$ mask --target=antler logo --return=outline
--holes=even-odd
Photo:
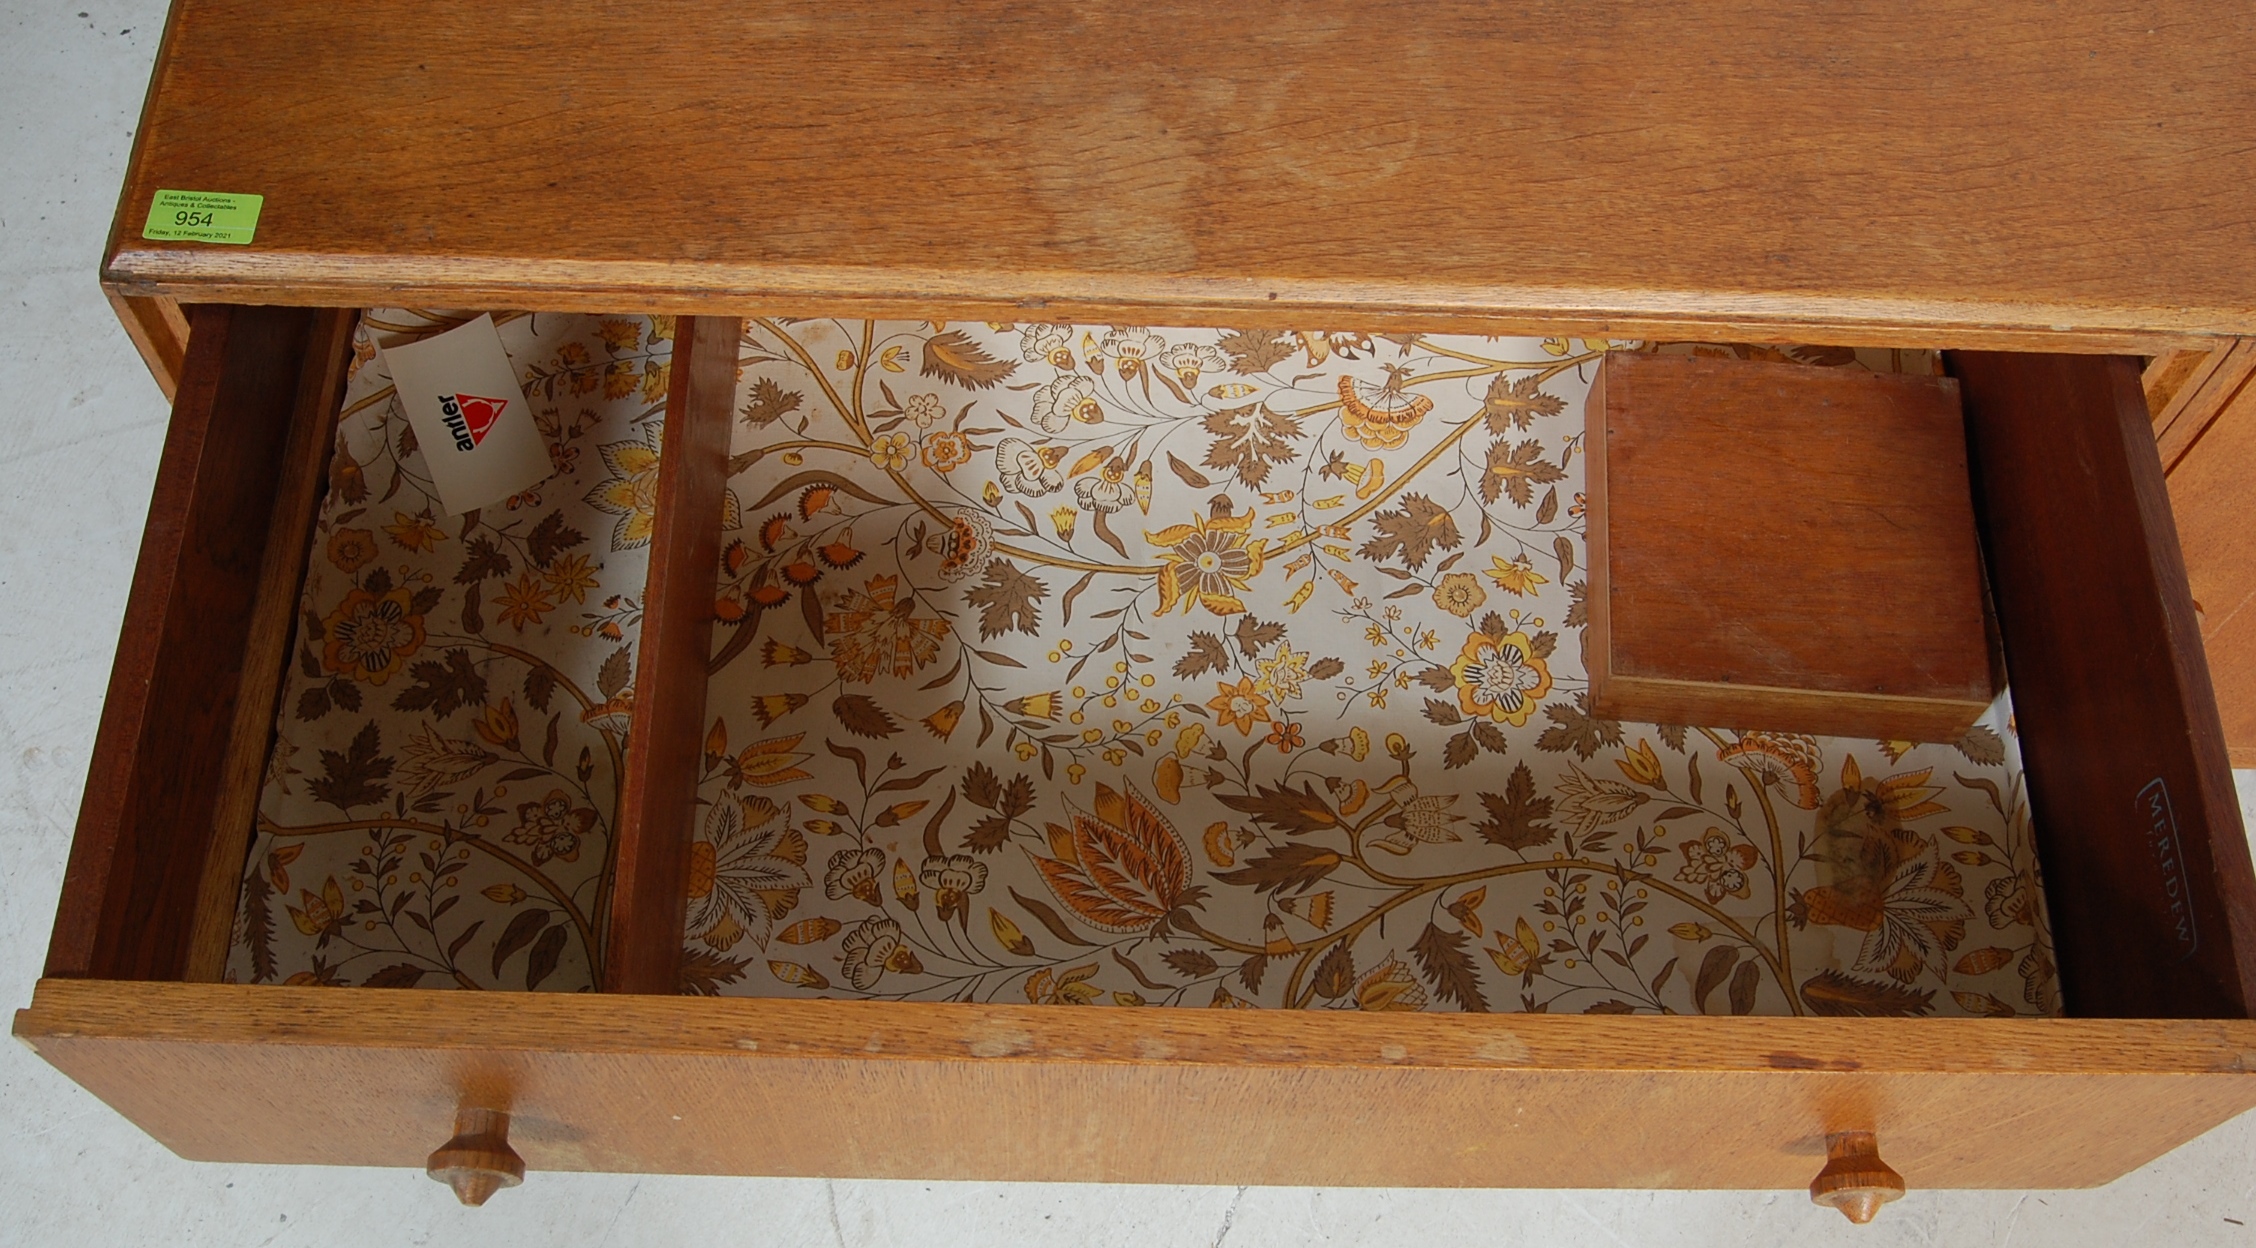
[[[479,445],[507,406],[509,400],[482,397],[464,394],[441,394],[439,400],[443,422],[453,436],[458,450],[471,451]]]

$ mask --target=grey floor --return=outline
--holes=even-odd
[[[1861,1231],[1795,1193],[1253,1189],[795,1181],[538,1174],[484,1210],[465,1210],[417,1172],[205,1165],[178,1160],[18,1045],[0,1046],[0,1243],[51,1244],[686,1244],[1352,1245],[1691,1244],[2225,1244],[2255,1240],[2256,1114],[2225,1126],[2104,1189],[2076,1192],[1916,1192]],[[100,296],[94,274],[164,13],[163,0],[0,0],[0,486],[0,1007],[27,1004],[41,961],[168,412]],[[2244,802],[2256,797],[2256,772],[2241,775]]]

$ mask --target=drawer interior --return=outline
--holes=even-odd
[[[560,448],[560,475],[496,515],[449,519],[424,499],[371,343],[451,322],[439,316],[373,312],[356,329],[312,534],[269,556],[290,602],[290,638],[262,670],[270,712],[251,817],[213,829],[206,874],[226,877],[173,932],[186,979],[990,1002],[1694,1014],[2243,1016],[2236,935],[2250,887],[2244,841],[2199,742],[2106,743],[2090,686],[2094,660],[2061,640],[2018,575],[2068,562],[2014,528],[2013,473],[2058,492],[2050,468],[1984,449],[1997,368],[2054,357],[1952,357],[1927,352],[1113,327],[568,316],[510,317],[503,331]],[[1733,353],[1850,368],[1958,372],[1968,392],[1977,496],[2014,689],[1962,741],[1868,741],[1598,720],[1583,701],[1580,403],[1605,349]],[[2073,796],[2108,749],[2156,776],[2113,807]],[[2113,404],[2105,360],[2053,381]],[[387,645],[349,650],[355,619],[397,613]],[[2155,616],[2079,622],[2093,636],[2166,631]],[[2163,583],[2134,497],[2131,562]],[[1498,652],[1515,656],[1505,699],[1479,682]],[[2187,684],[2184,655],[2149,646],[2145,661]],[[305,398],[273,418],[324,423]]]
[[[685,940],[687,986],[706,993],[1054,1003],[1563,1012],[2046,1014],[2059,1002],[2007,707],[1955,743],[1876,742],[1609,721],[1592,714],[1585,658],[1583,406],[1603,342],[1081,326],[769,321],[748,328],[731,478],[744,521],[727,539]],[[1857,368],[1940,369],[1934,353],[1770,350],[1755,353]]]
[[[2052,1014],[2058,990],[2007,705],[1953,743],[1867,742],[1608,721],[1592,714],[1583,662],[1582,401],[1604,343],[812,320],[754,322],[741,339],[699,779],[688,842],[682,988],[695,993],[1166,1005],[1708,1013]],[[508,321],[530,388],[590,414],[553,430],[576,466],[509,513],[439,530],[410,483],[389,529],[369,522],[368,493],[393,494],[399,423],[378,365],[348,387],[335,491],[323,505],[228,969],[237,981],[569,989],[594,987],[626,722],[590,727],[629,686],[654,503],[664,355],[641,354],[649,320],[589,316]],[[430,632],[365,672],[343,670],[319,631],[372,597],[354,578],[379,547],[401,577],[426,576]],[[1867,370],[1939,370],[1933,352],[1738,351]],[[1520,647],[1531,686],[1485,702],[1468,657]],[[363,319],[360,350],[409,319],[387,311]]]
[[[411,987],[437,983],[580,991],[599,982],[620,814],[673,349],[671,318],[504,314],[494,318],[558,470],[547,481],[494,507],[450,516],[433,487],[377,349],[452,329],[464,317],[383,309],[361,316],[299,604],[225,975],[238,981]]]

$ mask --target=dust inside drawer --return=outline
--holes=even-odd
[[[1876,741],[1604,720],[1591,712],[1587,677],[1582,402],[1605,350],[1715,352],[1884,371],[1934,371],[1928,353],[1097,326],[747,321],[739,356],[696,807],[688,837],[680,988],[706,994],[1136,1005],[1588,1012],[2048,1015],[2062,1009],[2008,699],[1955,742]],[[557,447],[558,477],[464,523],[436,509],[375,360],[350,383],[226,973],[237,981],[558,990],[598,988],[666,391],[670,320],[539,315],[503,322],[513,357]],[[451,322],[380,311],[360,331],[370,336]]]

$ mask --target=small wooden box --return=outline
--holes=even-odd
[[[1906,740],[1955,741],[1991,701],[1999,684],[1985,625],[1982,580],[1957,382],[1941,378],[1697,357],[1618,353],[1604,360],[1588,404],[1589,672],[1596,709],[1610,718]]]

